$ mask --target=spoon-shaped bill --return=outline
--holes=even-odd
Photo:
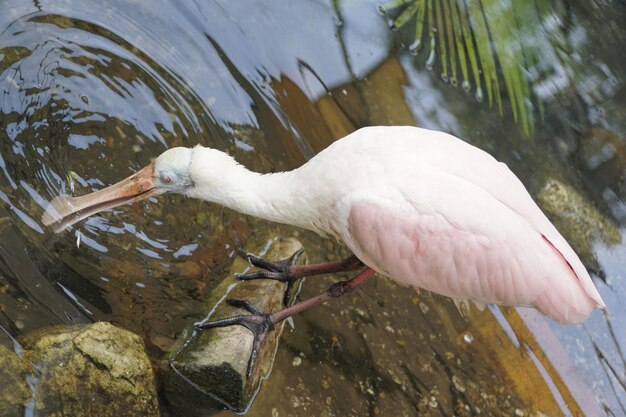
[[[148,198],[158,193],[155,187],[153,178],[154,174],[154,163],[151,163],[144,168],[127,178],[115,184],[101,190],[79,197],[74,197],[66,195],[61,195],[53,199],[48,206],[41,219],[44,225],[53,227],[53,232],[57,233],[85,218],[104,210]]]

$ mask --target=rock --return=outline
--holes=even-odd
[[[252,349],[253,337],[250,331],[239,325],[192,332],[190,338],[184,339],[169,357],[170,369],[164,376],[165,391],[169,402],[177,408],[212,409],[220,409],[226,406],[238,412],[245,411],[258,390],[261,379],[269,374],[281,331],[284,323],[280,323],[269,336],[262,346],[255,366],[250,377],[246,376],[248,362]],[[211,294],[208,310],[212,311],[210,320],[250,313],[231,306],[225,302],[226,298],[249,300],[262,311],[275,311],[281,309],[286,285],[274,280],[258,280],[238,282],[234,279],[234,273],[245,271],[249,265],[242,259],[238,258],[233,264],[229,275]],[[287,258],[303,246],[296,239],[280,239],[273,242],[265,257],[276,260]],[[247,250],[258,252],[260,245],[255,248],[248,246]]]
[[[153,371],[141,340],[137,335],[104,322],[94,324],[60,327],[46,333],[27,336],[23,342],[25,349],[25,359],[31,362],[36,374],[34,381],[34,415],[102,416],[159,416]]]
[[[587,264],[597,264],[593,250],[593,244],[596,239],[600,239],[607,245],[613,245],[621,243],[621,237],[618,227],[598,210],[592,203],[588,201],[572,187],[554,179],[549,179],[537,195],[537,200],[558,229]]]
[[[27,368],[22,360],[14,351],[9,349],[5,345],[0,345],[0,416],[21,416],[25,415],[25,408],[27,403],[31,396],[31,391],[26,382]]]

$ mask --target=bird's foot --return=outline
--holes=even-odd
[[[252,265],[265,270],[261,271],[234,275],[238,280],[245,281],[259,279],[272,279],[287,283],[283,302],[286,307],[288,305],[295,282],[303,276],[294,273],[293,268],[299,258],[305,249],[300,249],[288,258],[276,261],[270,261],[259,257],[249,253],[242,256]]]
[[[195,327],[199,329],[206,329],[236,325],[240,325],[245,327],[252,332],[254,338],[252,350],[248,363],[246,375],[249,379],[256,363],[261,346],[267,338],[268,334],[274,329],[275,323],[271,315],[267,313],[263,313],[253,304],[246,300],[230,299],[226,301],[232,306],[245,309],[252,314],[246,315],[240,315],[204,323],[196,323]]]
[[[300,313],[324,302],[334,298],[340,297],[353,291],[360,286],[376,273],[373,269],[367,267],[350,280],[337,282],[330,286],[326,291],[322,293],[272,313],[262,313],[255,305],[248,301],[229,299],[228,303],[233,306],[244,309],[252,313],[248,315],[240,315],[210,322],[204,323],[196,323],[197,329],[204,329],[229,326],[237,324],[247,328],[254,334],[253,350],[248,364],[247,375],[249,377],[257,359],[261,345],[266,339],[268,335],[274,328],[276,324],[293,315]]]

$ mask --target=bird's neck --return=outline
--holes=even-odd
[[[196,147],[194,150],[191,171],[192,179],[195,185],[187,192],[188,196],[202,199],[219,204],[239,212],[272,221],[312,229],[318,216],[314,206],[307,194],[306,186],[300,177],[298,170],[268,174],[262,174],[250,171],[223,152],[213,149]]]

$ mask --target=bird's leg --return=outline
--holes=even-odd
[[[248,253],[244,255],[244,259],[254,266],[264,269],[266,270],[249,273],[235,275],[238,280],[271,279],[282,281],[287,283],[287,288],[285,292],[284,305],[287,306],[290,299],[293,286],[298,279],[306,276],[326,274],[338,272],[352,271],[362,268],[364,265],[357,257],[353,255],[341,261],[306,265],[296,265],[298,257],[304,252],[302,248],[289,257],[289,258],[277,261],[269,261]]]
[[[262,343],[263,343],[270,331],[274,329],[275,325],[285,319],[331,299],[340,297],[353,291],[375,274],[374,270],[367,267],[353,278],[347,281],[340,281],[333,284],[324,292],[320,294],[273,313],[264,313],[259,311],[258,308],[248,301],[240,300],[228,300],[229,304],[245,309],[252,314],[246,315],[241,315],[204,323],[195,323],[197,329],[205,329],[230,326],[236,324],[244,326],[252,332],[254,336],[253,349],[248,363],[247,376],[249,377],[254,366]]]

